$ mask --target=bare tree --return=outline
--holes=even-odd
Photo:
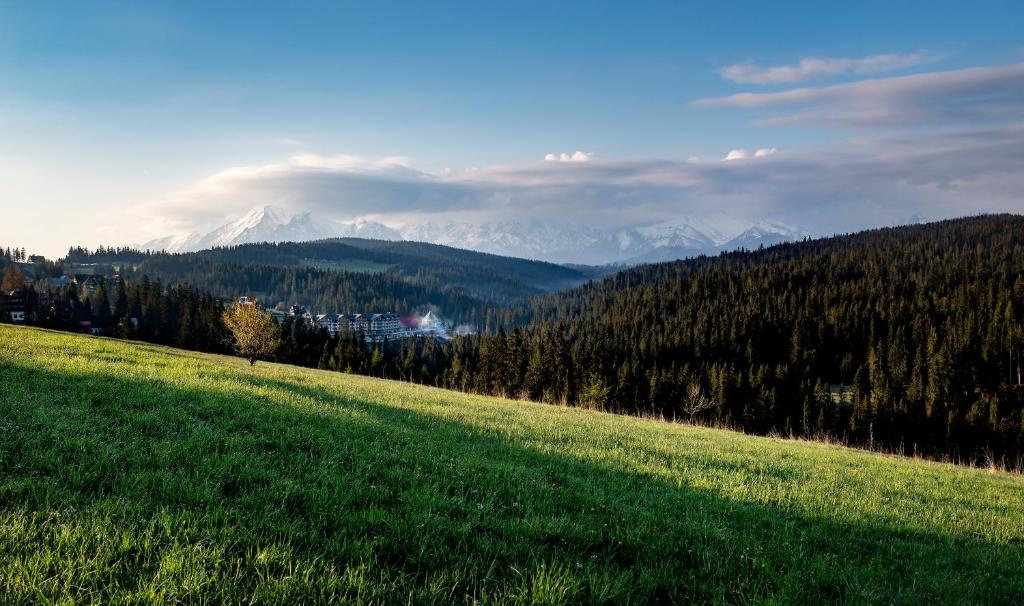
[[[279,347],[281,343],[281,330],[279,326],[259,303],[249,303],[237,302],[223,313],[223,321],[233,336],[233,346],[238,355],[249,360],[251,365],[255,364],[257,360],[266,358],[274,353]]]
[[[686,394],[683,400],[682,411],[688,415],[691,422],[701,413],[713,408],[715,404],[713,400],[705,394],[702,388],[698,382],[695,381],[690,383]]]

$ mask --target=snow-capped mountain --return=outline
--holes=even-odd
[[[255,208],[241,218],[218,228],[202,237],[198,242],[190,244],[190,249],[199,250],[214,247],[260,242],[297,241],[321,239],[336,236],[333,230],[316,222],[309,213],[291,215],[286,210],[272,206]]]
[[[205,234],[198,233],[160,238],[144,243],[140,247],[147,250],[164,250],[170,252],[188,252],[216,247],[263,242],[308,241],[339,237],[353,237],[396,240],[403,239],[399,232],[383,224],[367,221],[343,223],[315,219],[311,213],[292,214],[281,208],[273,206],[256,207],[239,219],[228,223]]]
[[[760,246],[801,239],[809,235],[801,229],[771,221],[744,224],[720,218],[681,217],[671,221],[644,225],[604,228],[540,220],[481,222],[425,222],[393,227],[373,221],[337,222],[315,217],[309,213],[291,214],[280,208],[268,206],[254,209],[242,217],[205,234],[190,234],[164,237],[141,245],[142,249],[181,252],[258,242],[306,241],[338,237],[353,237],[397,241],[404,240],[425,242],[508,256],[537,259],[560,263],[596,264],[657,262],[741,248],[754,249]]]
[[[546,260],[563,263],[594,263],[596,259],[622,259],[647,249],[643,237],[632,228],[608,230],[548,221],[533,220],[529,221],[501,221],[476,224],[460,222],[415,224],[406,226],[400,231],[405,240],[422,241],[502,255]]]
[[[769,246],[785,242],[798,241],[811,235],[804,230],[780,223],[771,221],[760,221],[739,234],[722,244],[722,249],[733,250],[742,248],[752,250],[762,246]]]

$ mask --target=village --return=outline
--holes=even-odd
[[[302,305],[294,305],[289,308],[287,315],[305,322],[309,325],[323,329],[332,337],[345,330],[363,335],[368,344],[415,337],[434,338],[445,340],[451,340],[451,326],[429,310],[425,315],[401,316],[395,312],[371,313],[326,313],[313,315]],[[239,302],[248,303],[247,297],[242,297]]]
[[[431,310],[423,315],[402,316],[392,311],[380,313],[312,313],[304,306],[295,304],[284,312],[282,307],[268,311],[279,324],[287,317],[303,322],[311,328],[324,330],[333,338],[346,331],[362,335],[368,344],[418,337],[451,340],[453,332],[450,325]],[[88,300],[100,285],[100,278],[94,274],[90,266],[89,273],[78,271],[68,271],[57,277],[40,278],[38,283],[31,263],[20,263],[10,266],[18,270],[17,279],[9,279],[7,287],[0,295],[3,313],[0,321],[18,324],[26,323],[28,311],[48,305],[52,290],[68,287],[77,289],[82,300]],[[112,327],[94,322],[90,309],[85,304],[76,304],[69,310],[79,331],[99,335],[111,333]],[[111,285],[118,284],[123,278],[116,274],[104,279]],[[243,304],[257,303],[256,299],[242,295],[236,300]],[[126,320],[134,327],[138,328],[138,318],[130,317]],[[41,258],[32,258],[32,262],[42,262]],[[38,290],[27,290],[33,286],[40,286]]]

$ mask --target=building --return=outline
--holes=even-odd
[[[397,333],[401,328],[399,317],[395,312],[387,312],[386,313],[372,314],[369,319],[369,333],[375,335],[382,334],[387,335]]]
[[[95,292],[99,285],[99,280],[94,276],[90,275],[78,280],[79,284],[83,290],[83,292],[90,296]]]
[[[304,306],[298,305],[292,305],[289,309],[288,316],[304,322],[310,325],[315,325],[316,321],[314,317]]]
[[[340,330],[343,317],[336,314],[331,313],[329,314],[321,314],[316,316],[316,325],[321,328],[325,329],[331,337],[335,337]]]
[[[69,285],[73,283],[73,277],[68,275],[63,275],[56,278],[49,278],[49,283],[51,287],[58,288],[64,287]]]
[[[310,325],[325,330],[332,338],[346,330],[354,334],[362,334],[367,342],[379,342],[418,336],[448,338],[448,327],[442,320],[432,313],[421,316],[400,317],[396,312],[335,314],[331,313],[312,315],[302,305],[292,305],[287,312],[289,316],[305,318]]]
[[[26,312],[25,301],[22,292],[18,290],[10,291],[7,301],[7,309],[9,318],[12,323],[20,324],[24,322]]]

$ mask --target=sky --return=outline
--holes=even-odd
[[[605,226],[632,225],[726,212],[742,218],[780,220],[819,234],[985,212],[1024,212],[1024,4],[1017,2],[792,2],[240,3],[0,2],[0,242],[56,257],[71,245],[126,244],[177,233],[207,229],[265,203],[320,215],[326,220],[369,218],[392,224],[426,220],[540,219]]]

